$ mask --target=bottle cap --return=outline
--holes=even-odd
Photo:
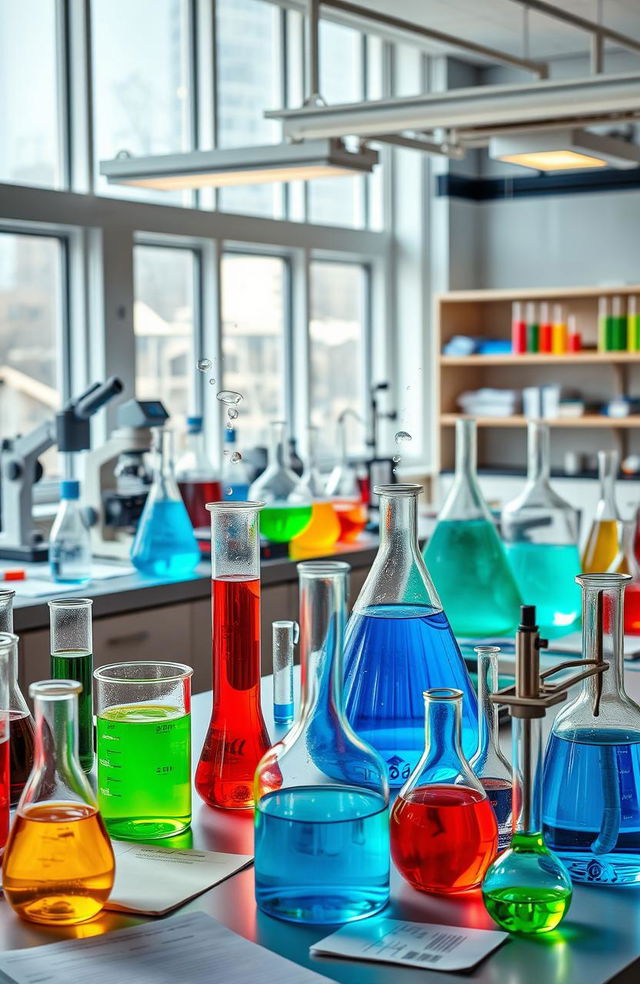
[[[80,484],[78,480],[62,480],[60,484],[60,494],[62,499],[69,500],[75,500],[79,499],[80,489]]]
[[[190,433],[196,433],[202,430],[203,420],[202,416],[188,416],[186,420],[187,428]]]

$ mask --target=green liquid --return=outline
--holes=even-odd
[[[476,637],[511,635],[518,623],[521,598],[501,541],[492,523],[483,519],[471,520],[440,520],[424,552],[425,561],[455,636]]]
[[[93,768],[94,754],[93,726],[92,676],[93,672],[93,654],[85,651],[62,651],[51,655],[51,675],[52,679],[74,680],[82,683],[82,690],[78,698],[78,715],[79,737],[78,746],[80,764],[84,772],[89,772]]]
[[[488,913],[503,930],[514,933],[537,934],[551,931],[560,923],[569,907],[572,895],[571,890],[559,888],[532,888],[519,886],[493,890],[484,894],[484,900]]]
[[[556,636],[572,631],[580,617],[581,607],[581,589],[575,582],[575,576],[581,572],[581,564],[577,546],[573,545],[535,544],[527,542],[516,542],[506,545],[507,556],[522,596],[523,603],[536,606],[536,616],[543,637]]]
[[[191,717],[176,707],[150,704],[135,704],[111,707],[97,718],[98,792],[99,807],[109,833],[113,838],[129,840],[145,840],[171,836],[186,829],[191,821]]]
[[[288,506],[267,506],[260,512],[260,531],[262,536],[273,542],[288,542],[305,529],[311,520],[312,506],[308,505]]]

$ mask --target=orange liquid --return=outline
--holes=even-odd
[[[622,553],[619,524],[616,520],[595,520],[592,525],[582,558],[583,573],[628,573],[628,567]],[[619,555],[620,561],[613,570],[611,566]]]
[[[20,916],[26,920],[52,925],[76,924],[91,919],[100,912],[111,891],[114,879],[115,863],[110,841],[97,809],[87,804],[70,802],[45,802],[26,807],[16,815],[3,860],[3,890],[8,901]]]
[[[294,547],[305,550],[327,549],[335,544],[340,534],[340,524],[331,502],[315,501],[312,506],[311,521],[299,535],[293,538],[292,543]]]
[[[356,500],[349,500],[339,501],[333,502],[333,507],[337,515],[340,525],[340,541],[349,543],[355,541],[365,527],[367,522],[367,513],[366,506]]]

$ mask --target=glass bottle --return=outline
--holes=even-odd
[[[306,488],[301,484],[300,479],[289,467],[285,422],[279,421],[271,423],[270,447],[267,468],[250,487],[249,496],[251,500],[264,502],[260,523],[261,535],[271,542],[288,542],[305,529],[309,524],[312,512],[311,496]]]
[[[312,498],[312,509],[311,520],[304,530],[293,539],[292,545],[297,553],[330,549],[340,537],[341,528],[331,500],[326,496],[323,482],[317,464],[317,444],[318,428],[308,427],[308,445],[307,462],[301,478],[301,483]]]
[[[583,658],[602,659],[610,665],[605,674],[582,681],[580,692],[556,717],[546,750],[544,777],[544,832],[546,840],[565,862],[574,881],[602,883],[620,886],[640,883],[640,707],[625,693],[623,650],[623,596],[629,575],[611,574],[582,575],[578,579],[583,591]]]
[[[229,809],[249,809],[253,807],[253,777],[258,763],[270,744],[260,705],[260,557],[259,514],[263,504],[254,502],[221,502],[207,504],[211,517],[212,566],[212,618],[213,702],[212,715],[195,776],[196,790],[209,806]]]
[[[8,902],[23,919],[50,925],[71,925],[91,919],[101,911],[112,889],[115,866],[111,844],[98,810],[93,791],[78,762],[78,696],[82,685],[72,680],[51,680],[31,684],[29,691],[35,706],[36,738],[34,767],[20,800],[3,861],[3,890]]]
[[[396,485],[374,487],[380,498],[380,546],[372,567],[354,606],[346,631],[345,654],[345,691],[347,716],[354,730],[380,753],[388,768],[390,785],[402,786],[415,768],[424,748],[424,711],[421,696],[422,688],[455,687],[466,695],[462,712],[462,745],[467,757],[475,752],[478,744],[476,696],[467,669],[420,552],[417,533],[417,500],[422,491],[421,485]]]
[[[424,557],[448,616],[453,633],[458,637],[485,637],[511,634],[517,625],[520,595],[502,544],[479,486],[476,471],[476,421],[469,418],[456,420],[456,467],[454,481],[440,512],[435,529],[425,548]]]
[[[463,754],[460,741],[463,695],[461,691],[448,688],[437,688],[424,692],[426,718],[424,752],[414,771],[400,792],[392,810],[390,835],[392,857],[401,875],[418,891],[447,894],[467,891],[478,886],[496,853],[498,842],[497,822],[487,795]]]
[[[50,629],[51,678],[56,679],[78,681],[81,687],[78,699],[78,751],[80,764],[85,772],[91,771],[94,758],[92,679],[93,675],[92,612],[93,600],[84,598],[66,598],[49,601]]]
[[[222,478],[223,498],[228,501],[247,501],[249,497],[249,488],[250,484],[246,466],[237,447],[237,436],[235,428],[228,424],[224,432],[224,448]]]
[[[581,603],[579,589],[574,578],[582,569],[577,545],[578,533],[578,514],[571,505],[554,492],[549,482],[549,428],[547,424],[532,420],[528,424],[528,466],[527,481],[523,491],[505,506],[502,513],[502,532],[508,559],[524,602],[536,606],[542,634],[551,637],[570,632],[579,618]]]
[[[356,468],[349,462],[347,450],[346,418],[343,414],[338,421],[338,435],[340,458],[327,480],[326,493],[331,500],[340,525],[339,541],[349,543],[355,541],[366,526],[368,519],[367,507],[369,491],[363,501]]]
[[[158,427],[153,430],[155,460],[153,484],[149,492],[138,525],[131,549],[131,561],[141,573],[157,577],[182,578],[192,573],[201,557],[187,510],[176,485],[173,473],[172,454],[172,435],[170,431]]]
[[[79,507],[80,483],[75,480],[63,480],[60,484],[60,503],[51,529],[49,543],[49,563],[52,577],[55,582],[76,585],[88,582],[91,578],[91,545],[90,532]]]
[[[197,528],[209,526],[209,517],[205,507],[208,502],[221,500],[222,496],[222,487],[219,475],[206,450],[202,416],[189,416],[186,421],[187,431],[185,450],[178,460],[176,466],[176,476],[179,489],[193,527]]]
[[[13,632],[13,601],[15,593],[12,589],[0,590],[0,640],[5,633],[10,639],[9,670],[9,688],[8,703],[10,726],[10,804],[15,807],[33,765],[34,735],[34,721],[19,685],[19,639]]]
[[[615,485],[618,471],[619,457],[617,450],[598,451],[598,457],[600,488],[600,496],[582,557],[582,569],[585,574],[602,572],[627,573],[622,542],[622,526],[615,499]]]
[[[510,845],[512,831],[512,788],[511,767],[500,748],[498,705],[490,700],[490,695],[498,690],[498,661],[499,647],[480,646],[474,648],[477,655],[478,681],[478,720],[479,746],[477,752],[470,761],[471,766],[488,796],[498,824],[498,850],[502,851]]]
[[[270,915],[290,921],[320,924],[345,922],[371,916],[386,906],[389,896],[389,866],[388,787],[384,766],[376,752],[353,733],[345,717],[342,693],[342,652],[349,564],[337,562],[308,562],[299,564],[302,692],[300,717],[284,739],[271,748],[259,764],[255,779],[255,885],[257,905]]]

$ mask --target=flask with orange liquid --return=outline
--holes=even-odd
[[[307,464],[300,482],[308,491],[312,499],[312,510],[310,523],[291,542],[295,554],[300,554],[320,551],[332,548],[341,534],[341,527],[332,503],[326,495],[323,482],[317,464],[317,442],[318,428],[308,427]]]
[[[628,573],[623,544],[623,529],[615,499],[615,484],[618,470],[619,456],[616,450],[598,452],[600,488],[600,496],[596,509],[595,515],[582,556],[583,573]]]
[[[326,493],[331,498],[340,526],[339,541],[349,543],[354,542],[365,528],[368,520],[367,505],[369,497],[368,486],[365,494],[363,494],[356,470],[349,461],[347,451],[346,419],[343,412],[338,422],[338,435],[340,450],[340,460],[331,473],[327,482]]]

